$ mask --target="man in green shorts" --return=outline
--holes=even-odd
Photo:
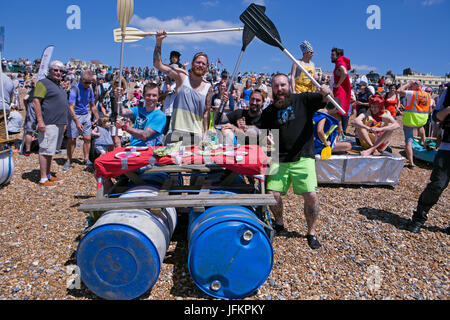
[[[286,194],[292,183],[294,194],[303,196],[304,202],[304,212],[307,224],[307,238],[309,246],[313,249],[318,249],[321,245],[317,239],[315,230],[318,218],[317,180],[315,166],[315,157],[313,139],[313,116],[316,111],[324,107],[327,101],[326,95],[332,94],[328,86],[322,86],[318,93],[311,93],[291,94],[288,75],[282,74],[276,74],[272,80],[272,86],[274,102],[262,112],[261,129],[278,130],[279,141],[275,142],[279,159],[279,163],[272,163],[267,180],[267,190],[272,193],[277,201],[277,205],[269,207],[274,215],[274,227],[276,232],[284,232],[282,195]]]

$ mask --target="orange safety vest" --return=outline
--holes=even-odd
[[[412,98],[409,104],[405,106],[405,113],[403,119],[403,124],[407,126],[415,127],[419,127],[425,125],[428,119],[428,115],[430,110],[431,102],[431,98],[430,94],[422,90],[414,91]]]

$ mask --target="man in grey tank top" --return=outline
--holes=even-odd
[[[164,64],[161,59],[161,49],[162,41],[168,36],[165,30],[158,30],[156,37],[156,43],[153,60],[154,67],[176,81],[176,97],[174,101],[171,121],[168,134],[166,138],[166,143],[176,142],[182,140],[184,145],[198,144],[206,135],[208,129],[210,117],[211,99],[213,92],[211,86],[204,78],[209,66],[208,56],[202,52],[196,54],[192,61],[192,68],[188,71],[177,67]]]

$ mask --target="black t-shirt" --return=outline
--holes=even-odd
[[[261,124],[261,115],[257,115],[256,117],[252,117],[249,113],[249,110],[243,109],[240,109],[233,111],[226,114],[227,119],[228,118],[229,122],[235,126],[237,126],[237,120],[244,118],[247,126],[253,125],[259,128],[260,128]]]
[[[315,158],[313,138],[314,137],[313,128],[313,116],[316,111],[324,107],[323,96],[319,93],[302,93],[300,94],[292,94],[291,97],[292,102],[291,106],[285,109],[278,109],[272,104],[263,111],[261,118],[261,129],[279,129],[279,142],[275,141],[275,147],[279,154],[279,162],[295,162],[300,160],[300,158]]]

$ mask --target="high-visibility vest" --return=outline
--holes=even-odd
[[[407,126],[414,127],[419,127],[424,126],[427,122],[430,110],[431,98],[430,94],[422,90],[414,91],[412,98],[409,104],[405,106],[405,111],[403,117],[403,124]]]

